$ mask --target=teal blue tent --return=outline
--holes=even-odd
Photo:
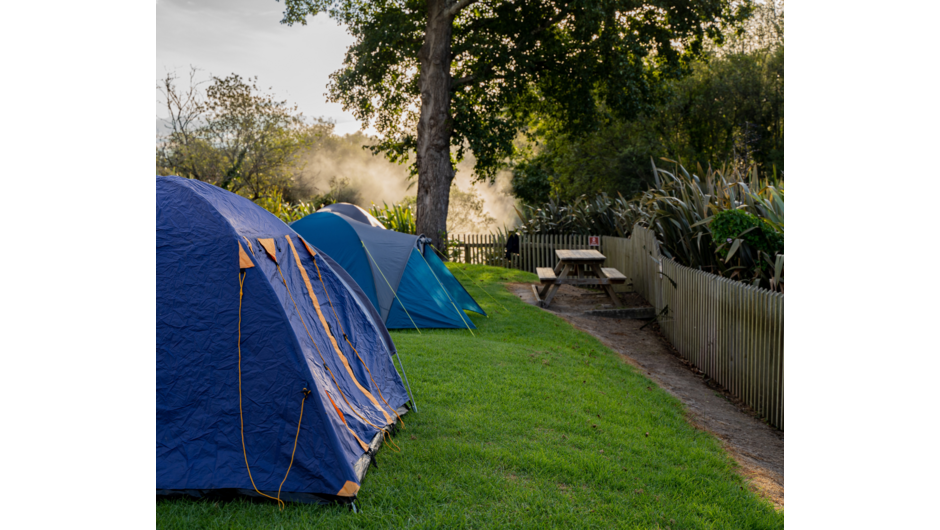
[[[445,266],[425,237],[405,234],[359,222],[336,211],[322,210],[291,223],[291,228],[312,245],[321,249],[331,257],[355,280],[371,301],[388,329],[425,328],[476,328],[465,311],[486,315],[483,310]]]

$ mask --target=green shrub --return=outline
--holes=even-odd
[[[709,224],[713,240],[720,246],[715,250],[723,259],[727,259],[729,251],[735,239],[741,239],[755,251],[761,251],[769,256],[783,253],[783,234],[778,232],[767,222],[754,215],[738,209],[720,211],[713,215]]]

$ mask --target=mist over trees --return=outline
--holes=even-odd
[[[378,140],[360,132],[341,136],[328,134],[300,155],[304,163],[303,180],[324,194],[311,199],[321,204],[335,201],[353,203],[367,209],[374,205],[379,206],[399,204],[415,213],[416,207],[415,181],[407,165],[390,162],[385,157],[373,155],[368,147],[376,144]],[[450,207],[448,212],[447,225],[449,233],[483,233],[517,222],[513,208],[515,200],[508,192],[508,174],[498,184],[474,183],[472,178],[473,160],[471,156],[456,165],[458,176],[454,181],[449,192]]]
[[[340,102],[362,122],[374,126],[383,140],[374,148],[395,160],[415,154],[414,170],[417,174],[417,227],[441,247],[446,237],[450,187],[454,177],[454,166],[468,150],[476,156],[475,173],[479,179],[491,179],[515,155],[514,139],[535,113],[552,114],[562,129],[580,133],[594,128],[605,116],[597,111],[596,98],[603,98],[607,109],[621,119],[631,119],[648,106],[660,81],[674,77],[685,62],[698,55],[708,39],[720,39],[726,28],[747,17],[751,3],[722,0],[638,2],[631,0],[425,0],[285,0],[284,24],[306,23],[307,17],[323,12],[346,26],[357,41],[348,49],[343,68],[333,74],[328,88],[330,100]]]
[[[181,86],[175,73],[168,73],[157,87],[168,114],[164,119],[167,130],[157,143],[156,156],[156,172],[161,175],[177,175],[204,181],[255,200],[277,196],[291,197],[309,194],[310,190],[304,189],[300,177],[304,167],[298,155],[332,132],[332,124],[319,120],[308,121],[293,107],[260,90],[255,79],[244,79],[236,73],[223,78],[213,77],[207,81],[197,81],[197,69],[190,69],[187,86]]]
[[[193,70],[187,79],[171,74],[156,83],[165,110],[156,117],[156,172],[207,181],[261,203],[320,206],[337,200],[366,206],[405,202],[426,231],[439,227],[442,211],[447,232],[482,232],[515,224],[513,195],[528,204],[542,204],[550,197],[566,201],[601,192],[629,196],[644,190],[652,178],[650,159],[674,159],[688,166],[757,166],[763,171],[785,172],[785,67],[783,1],[749,2],[704,2],[698,7],[659,4],[597,0],[592,2],[488,0],[464,1],[387,0],[382,2],[289,0],[285,21],[302,22],[307,15],[326,9],[360,39],[348,52],[345,68],[334,74],[329,94],[380,134],[336,136],[332,123],[305,117],[294,107],[258,87],[257,80],[236,75],[201,81]],[[450,33],[437,34],[433,24],[450,25]],[[436,145],[421,150],[422,133]],[[425,71],[440,78],[426,87]],[[444,5],[447,13],[436,13],[431,5]],[[422,160],[439,159],[428,166],[422,174]],[[452,48],[441,52],[439,36]],[[677,23],[678,12],[693,17]],[[424,54],[438,54],[429,64]]]
[[[448,190],[446,227],[449,232],[482,232],[517,225],[514,197],[530,204],[543,204],[550,196],[564,202],[602,192],[629,197],[646,189],[652,179],[650,159],[669,158],[687,165],[757,167],[762,171],[783,173],[783,3],[758,4],[738,35],[731,34],[719,45],[705,40],[702,55],[680,63],[673,76],[649,84],[651,99],[630,118],[609,105],[612,92],[593,92],[590,99],[593,126],[576,129],[557,107],[546,104],[534,106],[525,125],[512,138],[511,156],[499,164],[499,184],[480,182],[482,164],[469,141],[451,147],[453,173]],[[157,86],[167,116],[158,118],[157,173],[180,175],[213,183],[280,211],[310,211],[333,202],[350,202],[364,207],[401,202],[419,217],[413,149],[404,149],[392,157],[375,156],[389,146],[389,136],[372,137],[361,132],[341,136],[334,134],[334,124],[320,118],[307,119],[292,106],[257,86],[257,80],[236,74],[199,80],[194,68],[185,80],[170,72]]]
[[[157,172],[199,178],[258,201],[317,204],[339,200],[368,205],[415,195],[417,229],[437,239],[455,228],[459,215],[449,216],[450,200],[462,192],[485,199],[503,196],[493,187],[469,188],[470,180],[491,181],[511,168],[513,194],[533,204],[553,195],[564,199],[602,191],[630,195],[644,189],[650,180],[650,158],[668,157],[690,165],[754,165],[783,172],[783,2],[759,4],[724,1],[653,4],[603,0],[587,2],[494,0],[351,2],[287,0],[284,22],[304,23],[306,16],[325,11],[346,25],[357,41],[347,52],[345,66],[331,76],[328,98],[339,102],[379,135],[335,135],[329,121],[305,118],[293,107],[257,87],[257,80],[235,74],[198,84],[192,74],[187,88],[171,73],[157,86],[166,106],[168,130],[157,146]],[[476,206],[480,229],[510,221]],[[453,186],[458,167],[463,176],[459,189]],[[477,205],[477,199],[460,199],[462,205]],[[747,31],[734,34],[743,23]]]
[[[258,88],[256,79],[246,79],[237,74],[200,80],[197,69],[192,68],[184,80],[171,71],[156,86],[167,115],[157,119],[156,174],[176,175],[205,181],[237,193],[289,220],[335,202],[348,202],[367,208],[374,204],[401,203],[413,212],[415,208],[415,191],[408,167],[373,154],[369,149],[380,141],[361,132],[341,136],[334,134],[334,124],[321,118],[307,119],[293,107]],[[496,227],[496,219],[486,211],[486,200],[497,198],[498,193],[483,184],[482,191],[471,186],[467,178],[463,190],[453,185],[450,193],[454,204],[447,225],[458,232],[486,231]],[[504,195],[500,198],[505,214],[511,209],[512,199]],[[459,165],[467,176],[472,168],[472,157]]]

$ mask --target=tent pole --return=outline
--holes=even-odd
[[[411,401],[414,406],[416,412],[418,412],[416,403],[413,394],[411,390],[410,384],[408,381],[403,365],[400,352],[396,352],[396,357],[398,357],[399,364],[401,368],[403,377],[405,381],[408,388],[408,391],[410,395]]]
[[[421,332],[420,330],[416,325],[414,321],[410,316],[410,314],[407,309],[401,301],[396,292],[391,286],[381,269],[376,262],[367,248],[361,240],[361,242],[363,247],[375,266],[377,268],[389,287],[395,298],[399,303],[411,321],[416,330],[420,336]]]
[[[449,293],[440,280],[436,275],[423,255],[423,251],[419,250],[419,253],[425,262],[429,269],[432,275],[438,282],[442,290],[451,302],[453,306],[457,312],[462,321],[470,332],[472,336],[475,336],[467,323],[463,313],[456,305],[453,299]]]

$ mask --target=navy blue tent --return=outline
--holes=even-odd
[[[206,183],[176,177],[156,177],[156,281],[157,293],[156,486],[158,495],[236,493],[306,502],[354,499],[372,454],[403,412],[408,396],[392,362],[395,346],[364,293],[349,276],[324,253],[306,243],[283,222],[248,200]]]
[[[296,221],[290,225],[299,235],[331,256],[351,275],[375,306],[382,320],[388,329],[425,328],[476,328],[464,310],[486,315],[483,310],[445,266],[425,238],[384,229],[358,222],[336,211],[321,210]]]

